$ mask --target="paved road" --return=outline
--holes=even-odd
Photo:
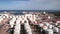
[[[7,18],[5,19],[3,19],[0,25],[4,25],[1,27],[0,28],[0,34],[11,34],[8,32],[7,31],[9,27],[9,24],[8,26],[7,21],[10,19]]]

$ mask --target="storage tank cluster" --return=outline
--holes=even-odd
[[[21,23],[25,25],[24,26],[26,30],[26,31],[28,34],[32,34],[32,30],[30,26],[27,18],[28,18],[32,21],[35,21],[36,17],[35,19],[35,15],[30,14],[20,15],[12,15],[2,14],[4,15],[0,15],[0,23],[2,19],[3,20],[5,18],[11,18],[11,20],[9,20],[9,23],[12,29],[14,27],[15,29],[14,30],[14,34],[20,34],[21,28]],[[14,25],[15,25],[16,26],[14,26]]]
[[[25,14],[25,15],[8,15],[8,14],[0,14],[0,24],[1,22],[4,18],[11,18],[11,20],[9,20],[9,24],[11,26],[12,29],[14,27],[14,34],[20,34],[20,31],[21,31],[21,24],[24,24],[25,30],[26,30],[27,34],[32,34],[32,30],[29,24],[29,22],[28,19],[32,22],[34,22],[35,21],[36,22],[36,15],[32,15],[32,14]],[[56,32],[60,34],[59,32],[59,29],[56,27],[54,25],[50,24],[47,22],[40,23],[37,25],[45,30],[46,34],[53,34],[54,30],[55,30],[55,32]],[[50,16],[48,17],[50,19]],[[29,18],[27,19],[27,18]],[[14,26],[14,25],[16,25]]]

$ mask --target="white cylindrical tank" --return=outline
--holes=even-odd
[[[16,20],[16,18],[12,18],[9,22],[10,22],[11,29],[13,27],[14,23]]]
[[[47,29],[47,33],[49,34],[53,34],[53,29]]]
[[[21,27],[20,20],[16,20],[16,25],[14,30],[14,34],[20,34]]]
[[[0,18],[0,24],[1,22],[3,19],[4,18]]]
[[[28,22],[27,20],[26,23],[24,23],[25,28],[27,33],[30,34],[32,34],[32,31]]]

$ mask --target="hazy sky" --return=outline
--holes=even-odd
[[[60,10],[60,0],[0,0],[0,10]]]

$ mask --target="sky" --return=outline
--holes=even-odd
[[[0,10],[60,10],[60,0],[0,0]]]

